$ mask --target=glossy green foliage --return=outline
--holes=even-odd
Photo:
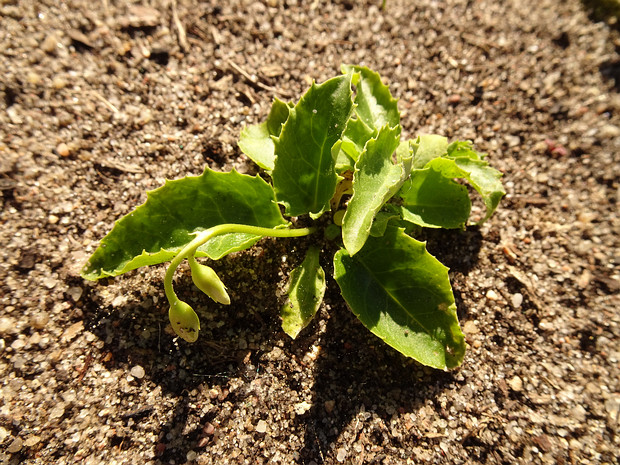
[[[439,172],[431,168],[426,168],[419,170],[414,170],[411,177],[401,191],[402,204],[400,208],[401,214],[404,220],[423,227],[436,228],[442,227],[450,229],[463,228],[470,215],[471,203],[466,186],[457,183],[450,178],[445,177]]]
[[[240,174],[236,171],[221,173],[206,169],[201,176],[189,177],[174,181],[167,181],[163,187],[147,193],[147,202],[116,222],[111,232],[102,239],[99,246],[82,270],[82,277],[93,281],[108,276],[116,276],[139,267],[162,263],[171,259],[194,238],[195,233],[223,223],[245,224],[270,228],[284,226],[288,223],[283,218],[275,201],[273,190],[270,185],[260,178]],[[198,255],[217,259],[229,253],[251,247],[261,236],[231,233],[214,238],[200,247]]]
[[[454,229],[464,227],[469,217],[471,204],[464,186],[456,184],[452,179],[463,179],[480,194],[486,207],[486,214],[478,223],[484,222],[493,214],[505,192],[500,179],[502,174],[490,166],[479,153],[474,150],[470,141],[456,141],[449,145],[445,137],[434,135],[424,135],[410,142],[414,154],[413,161],[413,168],[410,179],[404,184],[398,195],[402,200],[401,214],[406,221],[425,227]]]
[[[290,105],[276,98],[273,103],[269,114],[266,121],[260,124],[248,126],[242,130],[238,144],[243,152],[262,168],[268,171],[272,171],[275,163],[275,146],[272,138],[280,135],[282,125],[285,123],[289,115]]]
[[[353,106],[351,98],[351,78],[349,74],[331,79],[320,85],[314,84],[291,110],[279,136],[274,138],[276,158],[272,175],[273,183],[278,201],[284,204],[286,215],[295,216],[309,213],[319,214],[328,209],[330,200],[334,194],[338,179],[335,168],[341,137],[351,113]]]
[[[423,227],[465,229],[471,209],[469,186],[481,196],[487,210],[482,222],[494,212],[504,192],[500,176],[468,142],[451,142],[439,135],[423,135],[413,140],[401,140],[400,114],[395,99],[377,73],[365,67],[346,65],[341,67],[342,75],[311,86],[296,104],[275,99],[265,122],[242,129],[239,144],[241,150],[264,170],[263,178],[206,170],[202,176],[167,182],[162,188],[149,193],[147,202],[117,222],[85,266],[82,276],[92,280],[120,274],[141,266],[171,261],[164,280],[172,327],[180,337],[191,343],[197,339],[200,326],[197,314],[173,292],[173,273],[180,263],[187,258],[195,285],[219,304],[231,303],[225,286],[211,268],[194,260],[202,255],[214,260],[251,246],[262,237],[299,237],[316,232],[316,243],[308,247],[303,261],[291,272],[286,303],[281,307],[282,329],[295,339],[317,313],[326,290],[326,276],[321,264],[323,250],[338,250],[333,259],[335,279],[347,304],[364,326],[390,346],[421,363],[439,369],[451,369],[461,364],[466,348],[446,267],[426,251],[425,244],[412,237]],[[311,227],[292,229],[280,212],[279,203],[295,223],[312,223]],[[318,219],[328,211],[329,218]]]
[[[345,299],[353,312],[371,332],[402,353],[426,365],[439,369],[453,368],[461,363],[465,350],[465,341],[458,324],[454,299],[448,275],[448,269],[427,252],[424,244],[406,235],[403,230],[395,227],[388,227],[383,237],[371,237],[360,252],[353,257],[343,248],[334,257],[334,276]]]
[[[374,217],[385,204],[398,190],[409,175],[411,164],[401,161],[397,163],[393,162],[391,156],[399,145],[400,127],[391,128],[384,126],[375,139],[370,140],[356,163],[353,179],[353,193],[345,213],[342,226],[342,234],[345,247],[352,255],[361,249],[369,235]]]
[[[341,69],[343,73],[350,73],[352,77],[352,83],[356,88],[354,113],[348,122],[343,137],[341,152],[345,154],[349,162],[348,166],[342,162],[342,168],[352,168],[364,149],[366,143],[377,136],[379,130],[385,126],[389,128],[400,128],[400,116],[397,106],[397,100],[393,98],[387,86],[383,84],[379,74],[366,67],[343,65]],[[342,154],[340,160],[343,160]]]

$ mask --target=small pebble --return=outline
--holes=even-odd
[[[473,320],[469,320],[464,323],[463,327],[463,331],[468,335],[472,335],[480,333],[479,332],[479,330],[476,324]]]
[[[602,138],[612,138],[619,137],[620,135],[620,128],[616,126],[611,124],[608,124],[604,126],[599,130],[599,136]]]
[[[40,84],[41,80],[41,79],[40,75],[32,71],[28,73],[26,79],[30,84],[36,85]]]
[[[8,447],[6,450],[10,453],[15,453],[19,452],[22,448],[23,444],[23,440],[18,437],[13,440],[13,441]]]
[[[522,391],[523,387],[523,383],[522,379],[518,376],[515,376],[509,380],[508,384],[513,391],[518,392]]]
[[[215,429],[214,425],[210,423],[206,423],[204,427],[203,428],[203,432],[208,435],[212,435],[215,431]]]
[[[67,291],[67,293],[75,302],[79,301],[83,293],[83,289],[80,287],[76,286],[74,287],[70,287]]]
[[[21,349],[25,346],[25,342],[23,338],[17,338],[11,345],[11,347],[12,349],[17,351]]]
[[[259,433],[265,433],[267,430],[267,423],[263,420],[259,420],[256,426],[255,431]]]
[[[84,323],[81,321],[78,322],[73,324],[67,328],[63,334],[62,338],[67,341],[70,341],[76,337],[79,333],[83,331],[84,327]]]
[[[52,83],[52,87],[56,90],[60,90],[67,86],[67,82],[63,77],[57,76],[53,78]]]
[[[577,405],[571,409],[570,414],[570,418],[571,418],[581,423],[585,421],[587,417],[587,412],[583,406],[581,405]]]
[[[49,415],[50,419],[55,419],[59,418],[63,416],[65,412],[65,409],[64,404],[60,403],[56,405],[50,410],[50,411]]]
[[[523,295],[520,293],[515,293],[514,295],[513,293],[511,300],[512,300],[512,304],[514,308],[518,308],[522,305],[523,299]]]
[[[341,463],[346,459],[347,453],[345,449],[344,448],[340,448],[337,452],[336,460]]]
[[[39,436],[35,436],[33,435],[26,439],[26,440],[24,443],[26,447],[32,447],[39,443],[41,439]]]
[[[618,425],[620,422],[620,395],[616,394],[605,402],[605,408],[608,418],[608,422],[613,425]]]
[[[64,157],[68,157],[69,156],[71,152],[69,146],[65,143],[61,143],[56,147],[56,151],[60,156]]]
[[[130,374],[135,378],[140,379],[144,378],[145,374],[145,371],[143,367],[139,365],[135,365],[137,366],[132,367],[130,371]]]
[[[543,330],[546,331],[550,331],[554,329],[554,327],[553,323],[548,320],[544,319],[540,321],[538,327]]]
[[[335,407],[335,401],[333,400],[327,400],[329,401],[325,401],[324,406],[326,412],[328,413],[332,413]]]
[[[152,121],[153,117],[152,113],[150,109],[146,109],[142,111],[141,112],[136,122],[137,122],[138,125],[143,126],[147,124],[151,121]]]
[[[521,143],[521,138],[518,136],[512,135],[508,135],[504,137],[509,147],[515,147],[520,145]]]
[[[30,325],[35,329],[41,330],[41,329],[45,328],[49,321],[49,315],[46,311],[42,311],[32,316],[30,320]]]
[[[187,461],[190,462],[195,460],[196,459],[198,454],[194,451],[191,450],[187,452],[186,457]]]
[[[41,43],[40,48],[45,52],[50,54],[55,53],[58,46],[58,41],[57,37],[55,33],[52,33],[47,35],[43,42]]]
[[[54,288],[58,283],[56,279],[52,277],[47,277],[42,280],[42,284],[50,290]]]
[[[498,294],[493,290],[489,290],[486,295],[487,299],[495,301],[499,299],[499,298]]]
[[[9,317],[2,317],[4,318],[0,318],[0,334],[2,334],[13,333],[13,329],[16,325],[16,321]]]
[[[297,415],[302,415],[312,408],[312,404],[309,403],[305,401],[299,403],[294,405],[294,410]]]

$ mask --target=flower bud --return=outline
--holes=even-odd
[[[199,264],[193,257],[189,257],[189,263],[193,282],[197,287],[215,301],[219,303],[227,305],[230,304],[230,298],[223,283],[213,269],[205,265]]]
[[[188,342],[196,342],[200,328],[200,323],[197,315],[190,305],[178,299],[172,303],[169,312],[169,318],[173,329],[178,336]]]

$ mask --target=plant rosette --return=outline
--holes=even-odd
[[[82,271],[83,278],[91,280],[116,276],[143,266],[170,262],[164,280],[165,294],[170,304],[169,319],[176,334],[190,343],[197,340],[200,328],[199,318],[189,305],[178,298],[173,287],[173,275],[183,260],[188,260],[194,284],[218,304],[231,303],[225,286],[212,268],[195,259],[217,260],[233,252],[248,249],[263,237],[288,238],[316,235],[317,241],[306,250],[304,260],[290,274],[286,303],[281,307],[282,329],[293,339],[308,325],[319,309],[326,289],[325,270],[320,266],[322,250],[337,250],[333,257],[333,275],[348,306],[365,327],[393,348],[423,364],[439,369],[450,369],[461,365],[467,347],[460,328],[447,268],[426,250],[425,243],[417,240],[414,233],[422,228],[465,229],[470,217],[471,201],[467,184],[480,195],[487,211],[478,224],[492,216],[504,194],[500,175],[469,142],[451,142],[439,135],[422,135],[412,140],[401,140],[400,115],[396,101],[377,73],[363,66],[342,65],[342,75],[311,86],[296,104],[275,99],[265,122],[242,129],[239,148],[263,170],[265,178],[206,169],[202,175],[167,182],[162,187],[148,193],[147,201],[117,222],[111,232],[104,237]],[[290,219],[305,216],[313,225],[307,228],[292,228]],[[330,241],[334,247],[318,247],[322,240]]]

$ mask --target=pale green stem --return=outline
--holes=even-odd
[[[179,300],[172,285],[174,273],[184,259],[194,256],[198,248],[212,238],[219,235],[231,233],[250,234],[265,237],[302,237],[313,233],[316,228],[282,229],[274,229],[255,226],[236,224],[222,224],[208,229],[197,234],[195,238],[184,247],[171,261],[165,275],[164,282],[165,293],[171,306],[172,304]]]

